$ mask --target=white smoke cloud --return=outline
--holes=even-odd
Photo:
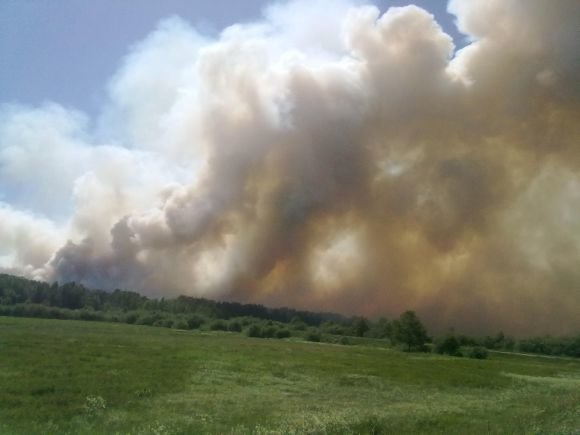
[[[74,280],[103,288],[128,287],[152,295],[183,293],[373,315],[417,308],[433,327],[456,326],[470,331],[565,332],[578,328],[579,278],[574,266],[580,255],[576,226],[580,128],[576,118],[580,112],[579,5],[577,1],[452,0],[448,7],[472,42],[454,55],[454,43],[427,11],[414,6],[388,9],[383,15],[375,6],[319,0],[290,2],[269,7],[260,21],[226,28],[216,39],[203,36],[180,18],[168,19],[131,51],[109,84],[109,102],[97,120],[51,103],[38,108],[3,107],[0,118],[0,180],[6,204],[0,207],[0,269],[48,280]]]
[[[61,247],[65,240],[62,234],[62,230],[48,220],[36,217],[30,213],[17,210],[6,204],[0,203],[0,258],[0,268],[11,271],[13,266],[15,272],[24,273],[33,277],[42,278],[38,273],[49,261],[56,250]]]

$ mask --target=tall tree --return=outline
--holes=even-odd
[[[407,345],[407,350],[410,351],[423,345],[428,339],[427,331],[419,319],[414,311],[407,311],[402,314],[398,320],[393,321],[392,326],[392,338],[397,342]]]

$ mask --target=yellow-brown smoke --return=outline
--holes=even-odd
[[[180,20],[167,21],[129,56],[110,84],[111,103],[100,123],[124,145],[80,144],[70,128],[59,127],[66,156],[79,155],[81,171],[63,182],[73,193],[74,214],[63,228],[49,229],[41,256],[28,261],[29,242],[14,242],[13,264],[7,269],[43,279],[76,280],[94,286],[132,288],[154,296],[187,294],[353,314],[394,316],[406,309],[415,309],[435,331],[451,327],[476,334],[504,330],[514,334],[567,333],[580,329],[580,4],[577,0],[456,0],[449,3],[461,30],[473,39],[467,47],[455,53],[452,42],[429,13],[416,7],[392,8],[382,15],[373,7],[355,7],[342,2],[331,19],[323,2],[297,2],[269,9],[262,22],[227,28],[216,41],[205,39]],[[51,106],[35,114],[45,121],[73,116]],[[13,123],[31,114],[18,112],[4,120],[4,130],[19,138]],[[7,205],[0,209],[0,219],[20,219]]]

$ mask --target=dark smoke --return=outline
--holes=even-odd
[[[73,280],[104,288],[127,287],[155,296],[181,293],[354,314],[394,316],[406,309],[415,309],[435,331],[454,326],[464,332],[569,333],[580,328],[580,176],[580,26],[580,4],[575,0],[454,0],[450,5],[461,29],[474,41],[455,54],[452,42],[428,12],[413,6],[389,9],[382,16],[375,7],[354,7],[342,2],[335,17],[327,17],[325,2],[296,2],[270,9],[260,23],[230,27],[216,40],[206,40],[181,20],[168,20],[133,52],[110,84],[111,103],[100,120],[103,129],[127,146],[99,144],[78,136],[76,115],[54,106],[32,112],[13,110],[0,123],[0,176],[15,178],[34,153],[34,131],[50,126],[62,163],[75,162],[79,173],[57,174],[64,195],[73,194],[74,214],[65,226],[42,221],[37,238],[8,239],[16,230],[26,234],[38,219],[8,207],[0,208],[0,218],[11,233],[0,229],[0,240],[12,248],[10,270],[43,279]],[[16,158],[7,143],[23,152]],[[300,22],[325,24],[301,27]]]

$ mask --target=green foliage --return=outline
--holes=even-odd
[[[206,320],[202,317],[198,315],[190,315],[187,319],[188,328],[191,329],[197,329],[201,327],[205,322]]]
[[[101,321],[105,320],[105,315],[101,312],[84,309],[79,311],[79,318],[80,320],[93,321]]]
[[[342,345],[350,345],[352,344],[350,340],[346,337],[341,337],[338,343]]]
[[[472,348],[471,348],[467,354],[468,357],[474,359],[487,359],[488,357],[488,350],[484,347],[480,346],[476,346]]]
[[[297,331],[302,331],[306,330],[307,326],[305,322],[300,318],[298,317],[293,317],[290,323],[291,328]]]
[[[352,327],[353,335],[360,337],[363,337],[368,332],[370,328],[366,319],[362,317],[358,317],[353,319],[352,323]]]
[[[392,336],[396,343],[397,342],[405,345],[408,351],[417,350],[422,351],[424,343],[428,340],[427,332],[417,316],[413,311],[407,311],[402,314],[398,320],[393,321],[392,326]]]
[[[163,312],[173,316],[195,314],[207,318],[229,319],[235,317],[250,317],[284,323],[289,323],[292,319],[296,319],[306,325],[317,326],[326,321],[343,321],[345,317],[332,313],[320,313],[296,310],[289,308],[268,308],[260,305],[229,302],[221,302],[204,299],[181,296],[174,299],[151,299],[134,292],[116,289],[112,292],[88,289],[79,283],[71,282],[60,285],[56,283],[50,284],[30,280],[6,274],[0,274],[0,305],[32,304],[73,310],[84,309],[96,311],[116,311],[120,312],[137,311]],[[24,313],[17,310],[17,314]]]
[[[529,353],[535,353],[547,355],[562,355],[579,358],[580,356],[580,334],[570,337],[540,337],[524,339],[520,340],[517,347],[520,352]]]
[[[131,313],[127,313],[125,317],[125,323],[131,324],[135,324],[136,323],[138,318],[138,314],[135,312],[129,312]]]
[[[181,330],[185,330],[189,329],[189,326],[186,320],[182,319],[176,319],[178,320],[174,320],[173,323],[172,327],[175,329]]]
[[[228,323],[223,320],[219,319],[211,322],[209,326],[209,329],[213,331],[227,331],[228,329]]]
[[[273,338],[275,337],[277,332],[277,328],[273,325],[269,324],[271,325],[267,325],[262,328],[262,337],[265,338]]]
[[[382,339],[390,338],[392,334],[392,330],[390,322],[385,318],[381,317],[373,324],[371,326],[368,334],[370,337]]]
[[[350,331],[349,328],[336,322],[330,321],[326,321],[321,324],[320,330],[327,334],[338,335],[350,335]],[[307,329],[305,324],[302,329],[303,330]]]
[[[440,338],[435,341],[434,349],[437,353],[442,354],[446,354],[452,356],[461,356],[460,347],[460,343],[456,336],[452,333],[450,333],[445,336]]]
[[[303,338],[307,341],[316,342],[320,342],[321,340],[321,335],[319,331],[315,329],[309,329]]]
[[[246,330],[254,323],[259,323],[260,336],[277,337],[279,329],[286,328],[298,335],[310,328],[318,328],[316,334],[324,341],[338,343],[337,336],[351,336],[349,342],[356,344],[385,346],[390,343],[400,344],[408,350],[421,351],[428,339],[426,331],[413,312],[406,312],[397,320],[390,322],[383,318],[373,323],[361,317],[349,320],[337,314],[327,313],[315,313],[284,308],[269,308],[259,305],[212,301],[206,299],[181,296],[174,299],[151,299],[134,292],[117,289],[111,292],[87,289],[79,283],[49,284],[0,273],[0,316],[28,317],[57,319],[119,322],[168,328],[224,330],[235,332]],[[580,335],[569,337],[540,337],[523,339],[518,342],[501,333],[480,339],[457,335],[460,346],[471,347],[481,345],[490,349],[575,357],[580,357]],[[364,339],[381,339],[381,344]]]
[[[276,332],[276,338],[280,339],[289,338],[291,335],[291,331],[286,328],[281,328],[283,329],[278,329]]]
[[[230,320],[228,323],[228,330],[231,332],[241,332],[242,330],[242,325],[240,321],[234,320]]]
[[[256,324],[251,324],[246,331],[246,335],[249,337],[261,338],[262,336],[262,330],[260,326]]]
[[[141,312],[143,313],[140,313],[135,323],[139,325],[143,325],[152,326],[158,319],[159,321],[159,317],[157,314],[153,313],[145,312]]]

